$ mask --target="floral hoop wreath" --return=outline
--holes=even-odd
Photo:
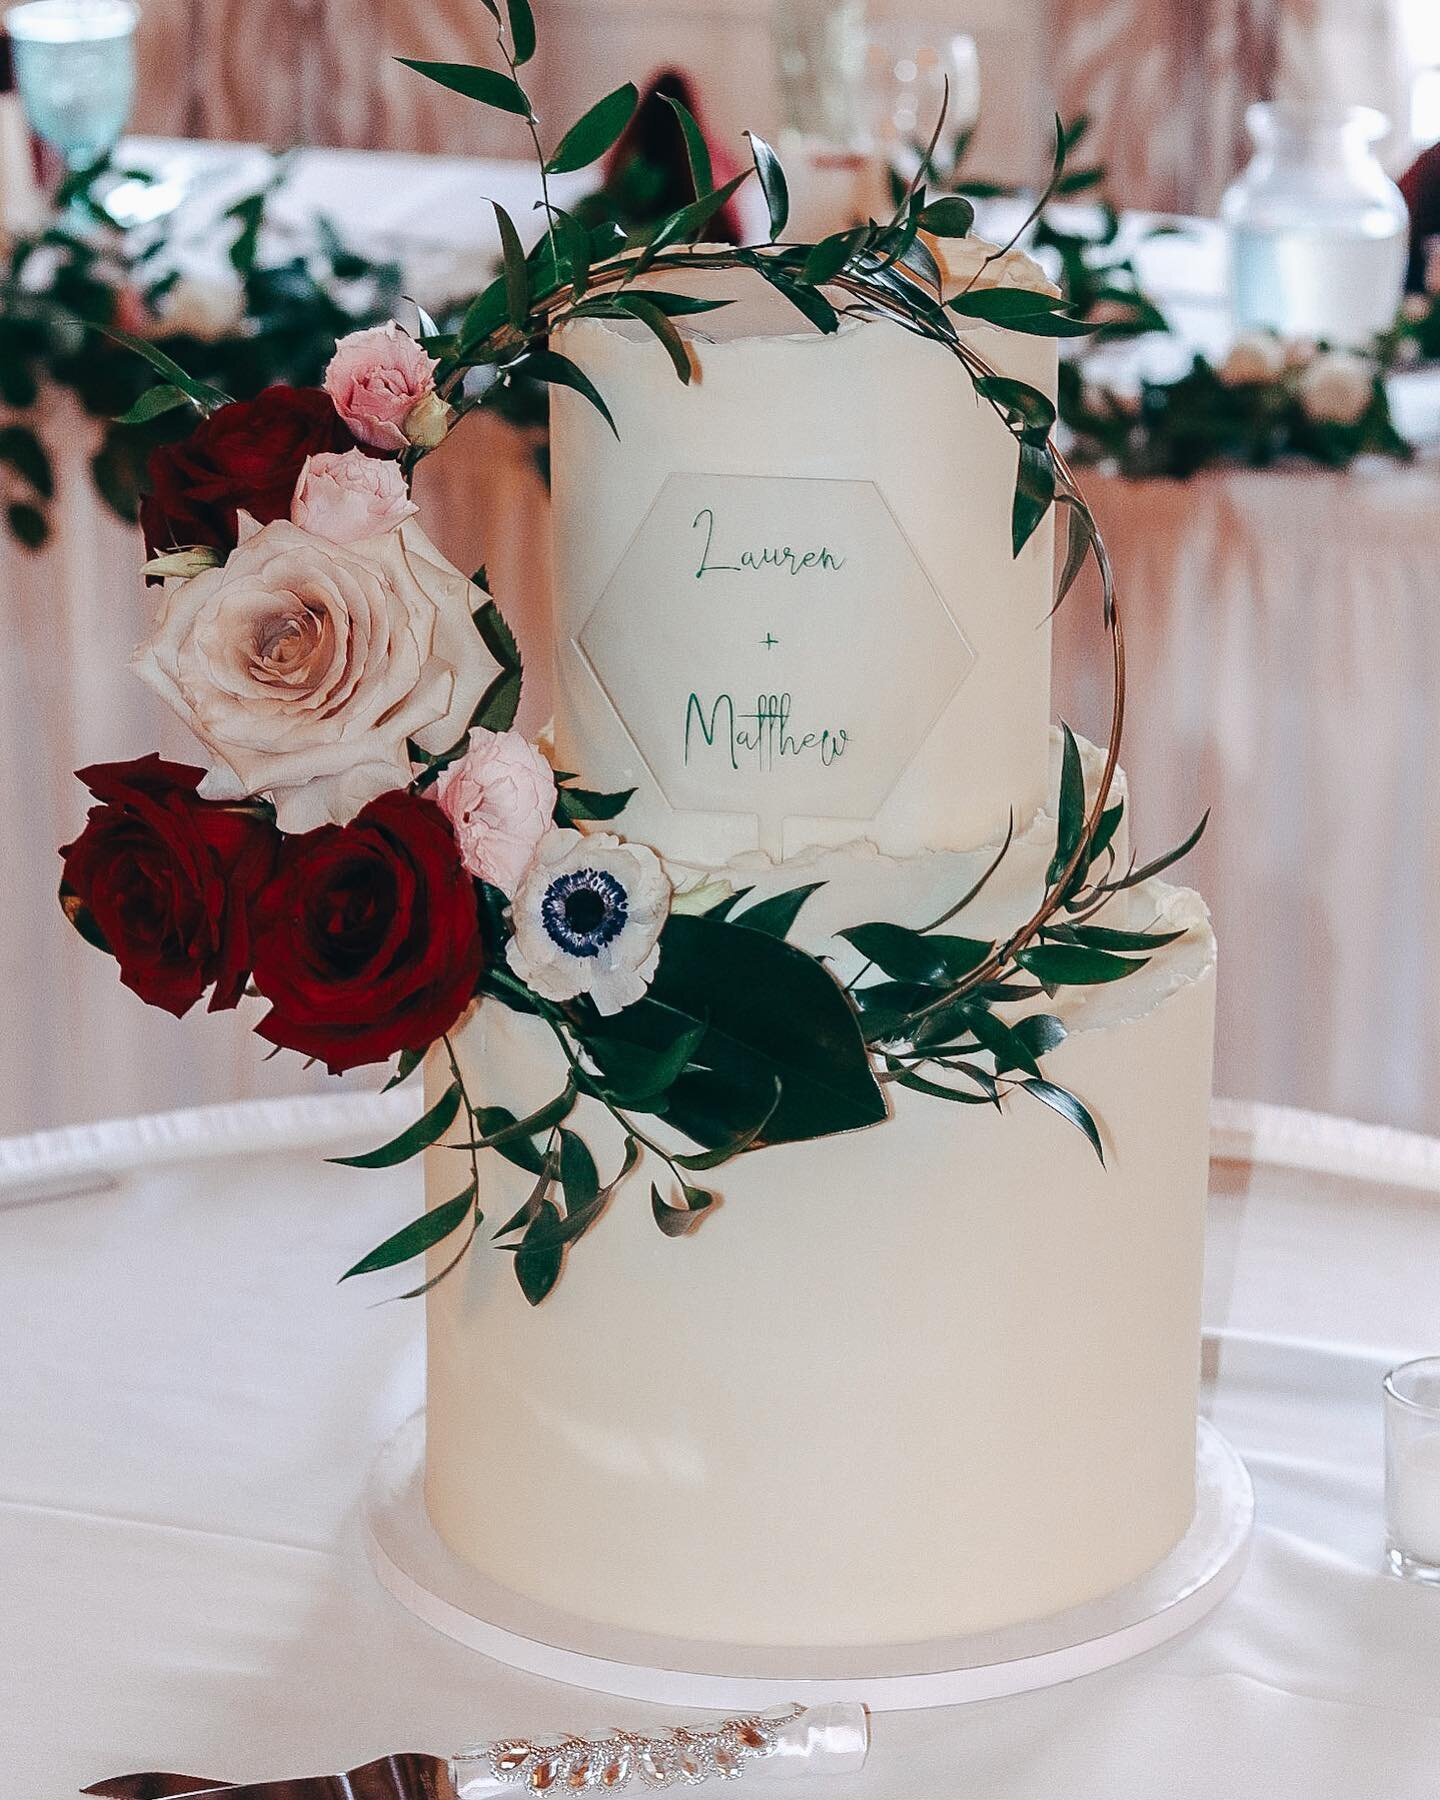
[[[1062,988],[1122,979],[1181,932],[1118,930],[1091,922],[1108,901],[1178,861],[1201,834],[1145,866],[1118,869],[1113,844],[1125,802],[1112,802],[1125,710],[1125,648],[1110,562],[1094,518],[1053,438],[1056,409],[1045,394],[998,371],[960,335],[965,323],[1061,338],[1086,331],[1055,294],[982,282],[1019,237],[984,256],[968,286],[948,300],[931,241],[969,235],[974,209],[959,195],[928,200],[923,183],[945,115],[893,215],[806,245],[784,242],[788,189],[775,152],[752,135],[753,166],[770,214],[768,244],[699,250],[695,242],[751,170],[717,187],[696,121],[672,99],[698,196],[637,241],[609,225],[591,229],[549,200],[548,177],[602,157],[630,122],[637,94],[629,83],[593,106],[546,156],[518,71],[535,47],[527,0],[511,0],[496,35],[510,74],[455,64],[411,64],[434,81],[527,120],[539,159],[547,230],[530,254],[497,203],[504,270],[446,331],[420,311],[417,337],[392,324],[342,339],[322,390],[275,390],[238,404],[194,379],[154,345],[126,339],[161,375],[146,416],[165,422],[144,514],[152,576],[167,582],[157,629],[135,665],[212,751],[209,772],[144,759],[80,772],[100,803],[66,856],[61,905],[144,999],[182,1014],[208,989],[212,1010],[256,993],[271,1005],[256,1032],[338,1070],[397,1057],[393,1086],[442,1045],[452,1079],[418,1121],[380,1148],[339,1162],[388,1168],[436,1145],[466,1156],[470,1181],[356,1263],[347,1276],[395,1266],[459,1238],[415,1296],[457,1267],[482,1225],[480,1151],[494,1151],[535,1178],[526,1202],[493,1234],[532,1304],[551,1292],[569,1252],[647,1153],[669,1169],[670,1193],[650,1182],[653,1217],[667,1236],[694,1230],[717,1199],[691,1177],[766,1146],[870,1127],[889,1118],[888,1085],[971,1106],[1028,1093],[1076,1125],[1103,1161],[1102,1137],[1082,1099],[1047,1079],[1042,1058],[1067,1035],[1061,1020],[1031,1003]],[[849,318],[880,319],[945,345],[1018,444],[1011,542],[1017,555],[1053,505],[1069,513],[1057,608],[1093,560],[1113,659],[1113,705],[1103,771],[1089,796],[1074,734],[1064,732],[1055,848],[1037,910],[995,941],[946,933],[1004,862],[1015,824],[973,888],[924,928],[867,922],[837,933],[863,961],[848,984],[787,937],[814,884],[752,902],[722,883],[676,895],[654,851],[605,830],[631,796],[584,790],[512,730],[522,673],[514,639],[478,574],[470,585],[418,533],[409,487],[414,468],[485,395],[523,378],[570,387],[613,423],[603,395],[551,339],[571,319],[630,319],[650,330],[688,383],[692,354],[673,321],[728,302],[633,285],[641,274],[753,270],[823,333]],[[471,1094],[450,1034],[475,999],[535,1017],[564,1054],[564,1085],[523,1119]],[[606,1182],[571,1116],[581,1098],[600,1103],[624,1134],[622,1166]],[[194,430],[175,443],[174,414],[184,410]],[[1059,130],[1055,162],[1042,207],[1064,168]]]

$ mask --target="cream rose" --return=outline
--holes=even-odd
[[[981,238],[971,236],[960,239],[937,239],[929,241],[945,280],[946,292],[1001,287],[1025,289],[1058,298],[1061,290],[1049,280],[1041,266],[1025,252],[1016,247],[1000,252],[999,247]]]
[[[1251,331],[1237,335],[1217,370],[1218,379],[1226,386],[1256,385],[1275,381],[1284,372],[1286,364],[1286,346],[1276,334],[1260,331]]]
[[[362,542],[338,547],[284,520],[259,528],[242,515],[241,542],[224,565],[167,587],[153,634],[135,653],[134,669],[189,725],[214,759],[200,791],[213,799],[270,794],[281,829],[298,833],[327,822],[347,823],[366,802],[411,780],[407,739],[434,754],[450,748],[462,735],[484,690],[499,669],[473,626],[476,589],[438,554],[413,521]]]
[[[1300,378],[1297,389],[1302,408],[1311,421],[1349,426],[1357,425],[1369,409],[1374,394],[1375,365],[1367,358],[1350,351],[1330,351],[1317,354]]]
[[[417,512],[398,463],[373,457],[358,449],[341,453],[327,452],[310,455],[302,467],[291,506],[292,523],[335,544],[350,544],[389,531]]]

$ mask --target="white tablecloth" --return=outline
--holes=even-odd
[[[333,1276],[419,1204],[414,1170],[366,1175],[325,1166],[319,1152],[366,1144],[415,1104],[404,1092],[175,1115],[0,1144],[0,1789],[20,1800],[62,1800],[99,1775],[157,1765],[239,1780],[338,1769],[398,1747],[449,1750],[477,1736],[644,1722],[658,1713],[513,1674],[431,1633],[384,1595],[364,1561],[356,1503],[372,1453],[422,1397],[422,1319],[416,1306],[372,1304],[395,1284],[334,1286]],[[796,1791],[795,1800],[906,1800],[929,1793],[1001,1800],[1434,1800],[1440,1768],[1440,1597],[1380,1574],[1380,1372],[1398,1357],[1440,1347],[1440,1144],[1266,1109],[1220,1107],[1207,1292],[1206,1407],[1251,1464],[1260,1512],[1250,1564],[1235,1594],[1193,1634],[1124,1668],[1047,1692],[965,1708],[876,1718],[871,1764],[860,1778]]]
[[[1440,863],[1436,720],[1440,715],[1440,466],[1428,459],[1407,470],[1383,463],[1346,474],[1240,471],[1179,483],[1085,477],[1113,547],[1130,639],[1132,700],[1125,752],[1143,853],[1177,841],[1207,804],[1214,810],[1210,836],[1186,872],[1210,900],[1223,949],[1216,1073],[1221,1090],[1440,1131],[1440,943],[1431,896]],[[196,1013],[181,1023],[142,1007],[117,984],[112,966],[65,930],[54,904],[55,847],[79,827],[85,799],[69,773],[84,762],[148,751],[193,757],[193,743],[123,666],[149,615],[136,573],[136,542],[101,510],[88,487],[82,435],[62,415],[51,435],[66,439],[56,545],[31,558],[0,535],[0,770],[0,985],[13,1027],[0,1037],[0,1131],[324,1083],[288,1056],[263,1064],[241,1020]],[[527,173],[516,164],[314,151],[298,158],[284,203],[295,217],[320,209],[439,280],[452,255],[478,280],[494,252],[489,194],[531,222]],[[483,560],[527,650],[544,642],[549,601],[547,500],[523,442],[489,420],[471,424],[425,471],[429,525],[443,548],[467,571]],[[1221,237],[1206,227],[1143,247],[1147,277],[1193,340],[1213,345],[1223,333]],[[1106,661],[1078,595],[1057,624],[1056,713],[1102,734]],[[176,152],[200,181],[243,188],[257,171],[256,153],[190,145]],[[1401,390],[1412,429],[1436,409],[1424,377]],[[525,722],[538,725],[547,710],[543,668],[533,654]]]

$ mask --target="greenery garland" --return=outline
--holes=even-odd
[[[1123,979],[1180,932],[1112,930],[1093,921],[1109,899],[1163,871],[1193,846],[1205,822],[1176,850],[1143,867],[1117,868],[1113,844],[1124,801],[1111,802],[1125,706],[1124,643],[1110,563],[1093,517],[1053,439],[1056,411],[1045,394],[994,369],[961,334],[972,323],[1061,338],[1086,329],[1062,300],[1027,290],[971,287],[949,299],[926,237],[967,235],[974,209],[961,195],[928,196],[919,172],[898,196],[894,214],[806,245],[784,241],[789,195],[775,152],[752,134],[753,167],[768,206],[768,244],[697,252],[692,242],[748,173],[716,188],[702,134],[682,104],[672,100],[687,146],[697,198],[633,238],[608,223],[589,228],[544,197],[547,231],[527,257],[512,219],[496,204],[504,268],[450,332],[424,331],[440,391],[463,413],[479,403],[467,382],[484,370],[490,391],[533,380],[574,389],[614,425],[602,394],[554,342],[563,324],[586,318],[635,320],[664,347],[681,382],[692,379],[691,354],[674,321],[726,303],[635,283],[672,270],[755,272],[820,332],[835,332],[846,318],[883,319],[945,347],[1012,435],[1018,452],[1011,539],[1018,554],[1053,505],[1066,509],[1070,526],[1057,606],[1091,560],[1098,572],[1115,673],[1112,721],[1102,775],[1087,797],[1079,748],[1065,727],[1057,839],[1041,903],[1020,927],[994,942],[945,932],[1003,864],[1011,833],[977,884],[923,930],[877,921],[839,933],[865,961],[860,976],[842,988],[821,961],[787,942],[812,885],[746,905],[747,893],[729,894],[699,917],[674,912],[663,929],[661,967],[649,995],[611,1019],[539,998],[494,961],[481,978],[480,994],[544,1021],[565,1059],[565,1083],[552,1099],[521,1119],[470,1094],[452,1043],[444,1040],[452,1079],[423,1118],[390,1144],[348,1162],[387,1166],[442,1140],[463,1109],[467,1155],[491,1148],[535,1177],[528,1199],[496,1234],[532,1304],[551,1290],[568,1247],[584,1234],[646,1150],[666,1164],[676,1187],[669,1197],[651,1183],[654,1219],[671,1236],[691,1230],[716,1200],[694,1177],[763,1146],[869,1126],[885,1118],[887,1084],[958,1103],[999,1105],[1012,1089],[1031,1095],[1076,1125],[1104,1161],[1101,1133],[1082,1100],[1046,1078],[1041,1059],[1066,1036],[1060,1019],[1041,1011],[1008,1022],[998,1009],[1070,987]],[[534,39],[526,0],[509,0],[506,19],[490,4],[509,74],[454,64],[411,64],[439,84],[528,120],[545,175],[586,165],[607,153],[632,115],[636,92],[628,84],[594,105],[546,157],[518,72]],[[462,1249],[418,1294],[456,1265],[479,1226],[477,1164],[470,1185],[448,1205],[431,1210],[355,1266],[352,1275],[407,1260],[470,1221]],[[564,1124],[582,1096],[600,1102],[624,1134],[622,1167],[603,1184],[590,1149]],[[804,1044],[787,1054],[747,1033],[732,996],[767,991],[781,1014],[805,1021]],[[701,1147],[689,1154],[665,1148],[636,1118],[651,1114]],[[578,817],[614,817],[629,796],[584,795]],[[720,1038],[740,1045],[740,1058],[693,1061]],[[504,933],[504,896],[485,889],[495,933]],[[1060,133],[1050,192],[1063,178],[1066,141]],[[820,1067],[826,1076],[823,1102],[807,1083]]]

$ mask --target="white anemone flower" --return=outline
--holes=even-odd
[[[505,951],[510,968],[541,998],[560,1002],[588,993],[600,1014],[610,1016],[642,998],[659,965],[659,935],[670,906],[671,884],[655,852],[642,845],[625,843],[613,834],[553,829],[542,839],[515,895],[512,907],[514,934]]]

